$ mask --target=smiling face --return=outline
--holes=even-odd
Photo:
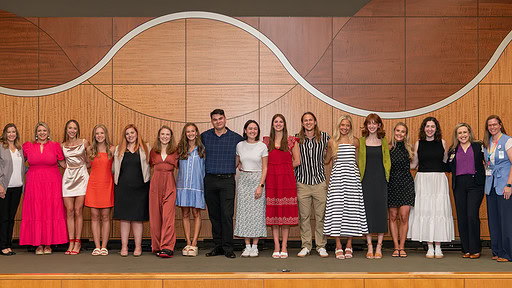
[[[224,115],[217,114],[213,114],[211,117],[211,122],[215,130],[223,130],[225,127],[226,123],[226,119]]]
[[[309,132],[314,130],[317,123],[314,118],[311,114],[305,114],[302,119],[302,126],[304,127],[305,131],[307,131]]]
[[[159,138],[160,142],[162,145],[166,145],[169,144],[171,137],[171,131],[169,129],[165,128],[162,128],[159,134]]]
[[[38,141],[40,142],[44,142],[48,140],[48,129],[45,127],[41,125],[39,127],[38,125],[36,132]]]
[[[469,142],[470,138],[469,130],[467,127],[463,126],[462,126],[458,128],[456,132],[458,141],[462,144],[465,144]]]
[[[95,139],[98,144],[102,143],[104,142],[106,138],[104,129],[100,127],[98,127],[95,131]]]
[[[137,140],[138,135],[137,134],[136,130],[133,128],[128,128],[125,133],[125,137],[127,142],[130,144],[134,144]]]
[[[9,142],[14,143],[14,142],[18,136],[15,127],[9,127],[6,132],[7,140]]]
[[[187,140],[192,141],[194,141],[196,138],[198,133],[194,126],[191,125],[187,127],[185,132],[186,134]]]
[[[425,133],[428,138],[430,138],[434,137],[435,134],[437,129],[434,121],[427,121],[427,122],[424,129]]]
[[[501,132],[501,129],[502,127],[497,119],[493,118],[494,119],[489,119],[487,122],[487,128],[489,132],[492,136],[497,135]]]
[[[394,131],[394,137],[396,141],[400,142],[404,140],[407,134],[407,128],[402,125],[397,125]]]
[[[272,124],[275,131],[278,132],[282,132],[284,128],[284,120],[280,117],[276,117],[273,122]]]
[[[341,135],[344,136],[348,135],[350,133],[351,129],[351,124],[349,120],[343,119],[345,120],[342,120],[339,126],[339,130]]]
[[[367,129],[370,134],[372,134],[376,133],[380,126],[380,124],[375,121],[369,121],[367,125]]]
[[[71,122],[67,125],[66,129],[66,133],[68,137],[68,139],[75,139],[77,135],[78,130],[78,126],[73,122]]]
[[[245,130],[245,132],[247,136],[248,140],[255,141],[257,140],[255,140],[257,136],[259,131],[258,130],[258,126],[254,123],[250,123]]]

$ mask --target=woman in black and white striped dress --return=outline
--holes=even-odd
[[[350,116],[346,115],[339,118],[337,122],[337,128],[334,132],[333,138],[329,140],[328,153],[327,151],[326,161],[330,162],[331,158],[335,158],[329,183],[324,224],[324,234],[330,236],[335,237],[336,243],[336,247],[335,254],[337,259],[352,258],[352,237],[357,237],[368,233],[368,229],[359,171],[356,161],[356,156],[359,143],[358,139],[352,135],[352,120]],[[348,237],[345,251],[343,251],[340,237]]]

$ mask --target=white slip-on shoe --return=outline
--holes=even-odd
[[[299,257],[305,257],[310,254],[310,250],[308,248],[304,247],[297,255]]]

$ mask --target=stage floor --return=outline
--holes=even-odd
[[[491,260],[491,251],[487,248],[483,250],[481,259],[463,259],[460,252],[454,251],[444,251],[445,259],[426,259],[424,249],[407,249],[408,258],[397,258],[391,257],[392,249],[384,249],[384,259],[365,259],[365,251],[354,251],[354,259],[339,260],[335,259],[333,251],[329,251],[329,258],[321,258],[314,252],[305,258],[300,258],[295,255],[300,249],[289,249],[289,259],[271,259],[271,248],[260,252],[260,256],[256,258],[243,258],[229,259],[223,256],[205,257],[205,253],[210,250],[202,248],[198,257],[185,257],[178,253],[173,258],[167,259],[159,258],[148,252],[144,252],[141,257],[135,257],[131,254],[127,257],[121,257],[118,250],[110,250],[110,256],[91,256],[91,250],[84,250],[78,255],[66,255],[62,252],[57,252],[51,255],[38,256],[23,249],[15,249],[18,255],[7,257],[0,256],[1,274],[30,273],[180,273],[195,272],[206,273],[229,272],[297,272],[303,273],[330,272],[348,272],[352,273],[363,272],[512,272],[512,263],[501,263]],[[238,257],[240,252],[236,251]]]

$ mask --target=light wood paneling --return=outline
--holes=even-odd
[[[365,279],[365,288],[415,288],[429,288],[433,287],[438,288],[464,288],[464,279],[400,279]]]
[[[86,288],[90,287],[101,288],[162,288],[162,280],[147,280],[149,279],[142,280],[124,280],[118,279],[116,280],[62,280],[62,288]]]
[[[331,43],[328,47],[319,59],[315,65],[311,70],[307,71],[308,74],[305,77],[306,80],[313,85],[318,84],[332,84],[333,74],[333,61],[332,63],[333,55],[333,48]],[[327,95],[332,95],[331,93]]]
[[[118,145],[124,135],[120,135],[128,124],[134,124],[137,128],[139,133],[139,137],[142,137],[145,142],[152,145],[156,134],[158,130],[161,126],[162,121],[149,116],[143,115],[119,104],[114,102],[113,112],[114,122],[113,127],[113,132],[111,132],[111,137],[113,140],[114,145]]]
[[[120,239],[121,235],[120,234],[120,221],[118,220],[114,220],[111,222],[112,228],[111,239]],[[151,237],[150,226],[149,221],[144,221],[143,224],[143,238],[150,239]],[[129,233],[130,240],[133,240],[133,232],[131,228],[130,229],[130,235]],[[130,249],[130,254],[133,253],[132,249],[131,251]]]
[[[501,56],[498,61],[491,70],[486,76],[480,83],[483,84],[490,84],[490,83],[494,84],[505,83],[512,84],[512,45],[509,45]]]
[[[129,32],[138,26],[148,21],[153,19],[153,17],[114,17],[112,18],[113,24],[113,42],[115,43],[118,41]]]
[[[296,82],[269,48],[265,44],[259,43],[260,49],[260,84],[295,84]]]
[[[403,111],[405,108],[405,85],[334,85],[333,88],[334,89],[332,98],[340,102],[354,107],[376,111]],[[367,101],[360,101],[364,99]]]
[[[151,28],[138,35],[127,43],[114,57],[114,84],[185,84],[185,20],[170,21]]]
[[[112,83],[113,68],[112,61],[109,61],[106,66],[103,67],[103,68],[90,78],[88,80],[90,83],[95,84],[112,84],[113,82]]]
[[[176,287],[187,288],[261,288],[264,280],[258,279],[252,279],[244,280],[240,279],[234,280],[223,280],[218,280],[163,280],[163,288],[172,288]]]
[[[512,285],[512,279],[465,279],[465,288],[486,288],[507,287],[511,287],[508,285]]]
[[[13,123],[18,127],[21,145],[26,141],[34,141],[34,132],[35,126],[38,120],[38,98],[26,97],[14,97],[0,94],[0,107],[2,107],[0,115],[0,123],[2,131],[6,123]]]
[[[479,45],[478,51],[479,57],[479,71],[486,65],[498,46],[512,29],[512,17],[478,17],[479,24],[479,29],[478,33],[479,41],[478,45]]]
[[[264,107],[270,104],[283,96],[284,96],[291,92],[292,89],[296,87],[297,84],[286,84],[282,85],[261,85],[260,88],[260,108]]]
[[[449,84],[441,85],[432,85],[422,84],[420,85],[406,85],[406,90],[405,109],[410,110],[415,109],[426,106],[436,103],[453,94],[462,88],[465,84],[447,85]]]
[[[267,288],[307,288],[305,287],[318,288],[330,287],[334,288],[336,287],[351,288],[364,288],[364,280],[360,279],[318,279],[312,280],[300,279],[265,279],[264,282],[264,287]]]
[[[61,281],[59,280],[0,280],[0,288],[24,288],[28,287],[35,288],[61,288]]]
[[[243,135],[243,128],[245,124],[248,120],[254,120],[260,124],[259,111],[256,110],[256,111],[243,115],[232,118],[228,120],[226,126],[233,131],[241,135]],[[263,135],[263,131],[260,131],[260,140],[262,139]]]
[[[344,115],[351,115],[353,122],[353,135],[356,137],[362,137],[362,129],[364,125],[365,117],[354,115],[338,109],[333,109],[333,129],[336,129],[337,122],[340,117]],[[405,122],[405,119],[382,119],[385,132],[386,130],[386,136],[388,140],[391,140],[391,137],[393,137],[393,129],[395,124],[399,122]],[[411,130],[411,127],[408,128]]]
[[[213,109],[220,108],[225,111],[225,115],[228,119],[234,117],[254,111],[258,109],[258,85],[187,85],[187,102],[186,107],[187,111],[186,120],[190,122],[210,122],[210,113]]]
[[[101,123],[105,124],[107,128],[111,127],[112,119],[112,102],[91,85],[79,85],[69,90],[56,94],[39,98],[39,120],[47,122],[50,128],[52,140],[62,142],[64,135],[64,127],[66,122],[71,119],[75,119],[79,122],[80,126],[81,137],[91,141],[90,136],[91,136],[93,127],[97,124]]]
[[[335,37],[346,24],[352,18],[348,17],[333,17],[333,38]]]
[[[140,113],[163,119],[177,121],[185,121],[185,85],[114,85],[113,90],[114,100],[119,103]]]
[[[479,85],[479,92],[480,96],[479,101],[479,114],[478,123],[480,124],[478,129],[479,133],[479,139],[483,139],[485,127],[485,121],[489,115],[494,114],[500,116],[505,128],[509,130],[512,125],[512,115],[509,110],[512,106],[512,89],[512,85]]]
[[[258,40],[246,32],[238,28],[228,24],[211,20],[191,19],[186,21],[187,37],[187,41],[186,45],[187,53],[187,83],[202,84],[253,84],[258,83]]]

